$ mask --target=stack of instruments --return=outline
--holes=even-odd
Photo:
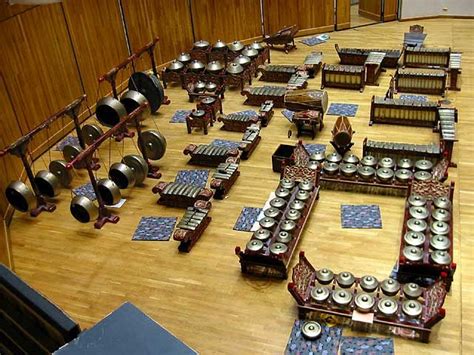
[[[247,160],[256,148],[259,143],[261,139],[260,132],[260,127],[258,124],[254,124],[247,127],[242,137],[242,140],[239,149],[241,152],[240,158],[243,160]]]
[[[261,72],[262,74],[259,80],[263,81],[272,82],[278,82],[287,83],[290,79],[297,71],[297,65],[276,65],[271,64],[263,66],[258,67],[257,72]]]

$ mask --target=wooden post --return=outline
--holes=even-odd
[[[0,216],[0,263],[4,264],[11,269],[13,269],[13,259],[11,249],[11,245],[7,226],[3,216]]]

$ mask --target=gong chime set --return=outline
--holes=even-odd
[[[318,320],[322,320],[329,316],[337,324],[349,326],[356,331],[376,332],[392,335],[397,335],[428,343],[433,327],[445,317],[445,309],[442,307],[447,293],[444,278],[424,288],[413,282],[401,283],[391,277],[380,281],[373,275],[367,275],[360,277],[355,277],[349,270],[336,274],[328,268],[317,269],[306,259],[304,252],[300,252],[298,264],[293,269],[292,280],[288,285],[288,289],[296,301],[300,317],[308,320],[303,327],[303,335],[310,340],[317,339],[320,335]]]

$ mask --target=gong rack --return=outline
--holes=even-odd
[[[119,220],[119,216],[113,215],[108,211],[102,198],[99,192],[97,181],[93,171],[99,169],[100,165],[94,161],[92,155],[99,147],[103,142],[124,128],[128,122],[135,120],[139,127],[139,119],[138,117],[149,104],[145,103],[126,116],[121,119],[122,120],[98,138],[66,165],[66,169],[72,169],[75,165],[79,165],[83,162],[86,168],[99,205],[99,216],[93,226],[97,229],[101,229],[106,222],[116,224]],[[138,143],[141,145],[142,143],[139,139]],[[144,151],[145,146],[142,146],[142,150]]]
[[[44,129],[49,127],[53,122],[65,115],[71,116],[74,121],[80,144],[83,149],[85,146],[79,124],[78,112],[82,103],[86,99],[86,95],[82,95],[71,103],[49,117],[45,121],[34,128],[28,133],[22,136],[9,146],[0,151],[0,157],[2,157],[9,153],[20,158],[22,162],[37,201],[37,207],[31,210],[29,214],[33,217],[37,217],[42,211],[53,212],[56,208],[56,204],[49,202],[47,202],[45,197],[41,194],[35,181],[31,165],[27,157],[28,146],[33,137]]]
[[[98,79],[99,84],[106,81],[110,84],[112,90],[112,94],[115,99],[118,99],[117,82],[117,74],[122,70],[126,69],[130,63],[131,64],[134,72],[135,72],[134,62],[141,57],[141,55],[147,52],[149,56],[153,73],[158,79],[159,77],[156,67],[156,62],[154,52],[155,47],[159,40],[159,37],[155,37],[152,41],[140,49],[136,51],[126,59],[115,67],[114,67]],[[139,146],[141,149],[142,156],[148,164],[149,171],[147,177],[157,179],[161,178],[162,174],[158,172],[159,168],[151,164],[148,157],[142,135],[141,126],[139,120],[136,120],[136,126]],[[116,141],[120,141],[125,137],[130,138],[134,137],[134,133],[128,131],[126,126],[122,126],[116,133],[115,137]],[[171,102],[167,96],[166,95],[161,103],[168,106]]]

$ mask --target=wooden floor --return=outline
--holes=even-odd
[[[65,310],[85,328],[91,326],[125,301],[131,301],[178,337],[203,354],[217,353],[242,354],[268,353],[275,354],[283,352],[293,323],[297,316],[295,303],[287,290],[287,282],[243,277],[234,251],[235,245],[244,246],[251,235],[231,229],[243,206],[261,207],[269,194],[278,184],[278,174],[271,171],[271,155],[280,143],[295,143],[296,138],[287,139],[290,124],[277,109],[273,122],[262,131],[263,139],[252,157],[241,164],[241,175],[227,199],[214,202],[211,225],[190,254],[178,254],[176,242],[132,242],[131,237],[141,216],[182,216],[182,210],[158,206],[151,189],[155,181],[147,180],[145,186],[123,192],[128,202],[118,211],[121,221],[116,225],[107,225],[100,231],[76,222],[69,213],[70,191],[64,190],[59,197],[57,211],[52,214],[45,213],[35,220],[17,212],[10,227],[16,273]],[[397,353],[436,354],[474,352],[474,240],[470,235],[474,227],[474,148],[471,140],[474,132],[473,86],[474,66],[474,20],[433,19],[420,21],[428,35],[425,45],[448,46],[463,52],[462,92],[449,92],[448,97],[460,111],[459,138],[454,158],[459,168],[450,170],[450,178],[456,182],[455,199],[455,260],[458,266],[452,290],[446,300],[447,317],[436,327],[430,345],[398,338],[394,339]],[[320,201],[314,210],[299,247],[316,267],[326,266],[337,272],[348,270],[357,275],[372,274],[381,279],[388,276],[397,258],[400,238],[404,199],[353,193],[322,191]],[[165,181],[173,180],[178,170],[197,168],[186,165],[188,158],[181,153],[187,143],[207,143],[216,138],[240,140],[242,134],[221,131],[218,123],[206,137],[198,132],[188,135],[184,125],[167,123],[175,110],[192,108],[183,91],[174,87],[167,91],[173,104],[162,108],[157,116],[144,122],[149,129],[157,125],[168,141],[168,151],[159,164]],[[383,95],[387,88],[392,70],[382,74],[380,87],[366,87],[364,92],[328,89],[330,102],[359,104],[358,117],[350,119],[356,134],[354,152],[360,155],[364,137],[381,140],[416,143],[429,143],[437,138],[429,129],[382,125],[368,126],[370,99],[373,94]],[[298,43],[298,49],[287,55],[272,51],[272,63],[302,63],[305,56],[312,50],[324,50],[324,62],[338,63],[334,44],[351,47],[400,48],[404,33],[413,22],[394,22],[332,33],[328,43],[312,48]],[[341,230],[340,206],[344,204],[377,204],[381,207],[383,230]],[[250,108],[242,106],[244,99],[236,90],[226,93],[224,109],[227,113]],[[137,152],[129,140],[125,145],[113,143],[112,162],[118,161],[121,155]],[[311,143],[329,144],[331,129],[336,117],[327,115],[325,130]],[[87,181],[85,172],[77,172],[75,187]],[[109,165],[107,145],[99,152],[105,166]],[[319,88],[321,77],[310,80],[310,87]],[[39,169],[48,159],[46,154],[43,162],[37,161],[35,168]],[[97,174],[103,177],[107,174],[104,168]],[[59,152],[52,151],[52,157],[59,157]]]

